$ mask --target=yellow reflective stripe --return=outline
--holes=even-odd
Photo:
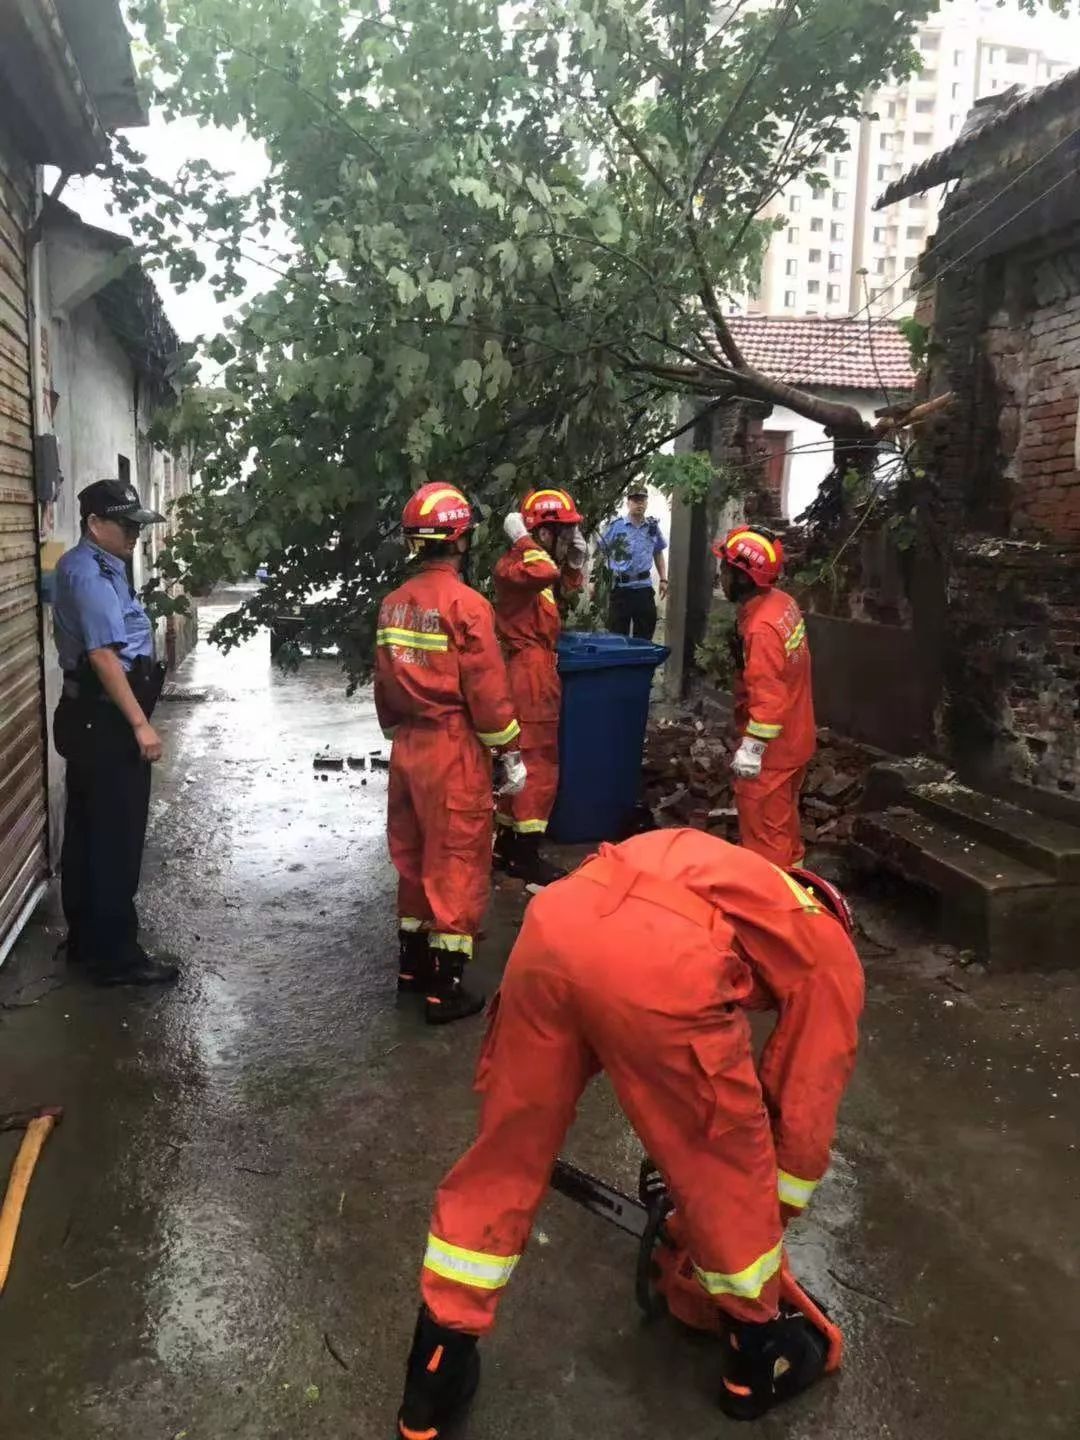
[[[800,621],[790,636],[785,642],[785,648],[789,653],[798,648],[805,638],[805,622]]]
[[[783,1244],[782,1240],[772,1249],[741,1271],[731,1274],[704,1271],[695,1264],[694,1269],[698,1281],[711,1296],[728,1294],[754,1300],[759,1297],[765,1285],[778,1271],[782,1262]]]
[[[736,533],[730,536],[727,545],[731,546],[741,539],[750,539],[761,545],[772,562],[776,563],[776,552],[772,543],[758,532],[748,529]]]
[[[516,820],[511,821],[514,830],[518,833],[544,833],[547,828],[547,820],[543,819],[536,819]]]
[[[445,500],[452,500],[462,505],[468,505],[467,498],[454,488],[445,488],[437,491],[426,498],[420,508],[420,515],[427,516],[435,506]]]
[[[559,500],[564,507],[568,509],[573,508],[569,494],[563,490],[553,489],[542,489],[529,494],[523,503],[523,508],[528,509],[540,499],[550,497]]]
[[[769,741],[776,738],[781,734],[783,726],[758,722],[752,719],[748,722],[746,733],[753,738]]]
[[[423,1267],[447,1279],[476,1288],[487,1290],[501,1289],[508,1283],[521,1255],[503,1256],[474,1251],[450,1244],[429,1233]]]
[[[478,737],[484,745],[493,748],[506,745],[520,734],[520,725],[515,718],[504,730],[497,732],[485,732],[477,731]]]
[[[473,940],[471,936],[441,932],[429,932],[429,948],[452,953],[460,953],[471,959],[473,953]]]
[[[421,632],[399,628],[390,627],[376,631],[377,645],[419,649],[440,652],[449,651],[449,637],[443,632]]]
[[[400,930],[405,932],[414,933],[422,930],[424,923],[422,920],[414,917],[399,917],[398,925]]]
[[[523,552],[522,558],[524,562],[528,563],[539,562],[548,564],[554,566],[554,562],[550,556],[546,551],[533,549]]]
[[[774,867],[785,882],[802,907],[810,913],[824,913],[822,909],[815,901],[810,893],[785,871],[778,867]]]
[[[557,603],[552,588],[548,587],[540,592],[541,598],[557,608]]]
[[[807,1206],[817,1186],[817,1181],[805,1180],[781,1169],[778,1172],[778,1194],[780,1202],[794,1208],[802,1209]]]

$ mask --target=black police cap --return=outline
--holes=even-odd
[[[91,484],[79,492],[80,513],[84,520],[93,514],[105,519],[126,520],[139,524],[164,523],[165,517],[157,512],[144,508],[137,492],[134,487],[117,479],[102,479]]]

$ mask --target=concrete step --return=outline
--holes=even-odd
[[[895,808],[858,816],[853,837],[858,845],[871,852],[882,865],[937,895],[942,935],[956,945],[973,949],[996,969],[1046,969],[1080,965],[1080,947],[1075,943],[1080,926],[1080,884],[1065,882],[984,841],[954,828],[953,817],[934,818],[909,808]]]
[[[954,781],[946,780],[914,785],[908,789],[910,805],[919,812],[1060,880],[1080,883],[1080,828],[969,788]]]

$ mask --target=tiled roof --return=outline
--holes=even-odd
[[[974,150],[987,142],[1002,138],[1003,129],[1017,120],[1037,121],[1042,113],[1080,102],[1080,67],[1051,83],[1033,90],[1022,91],[1013,101],[994,110],[980,124],[980,101],[972,110],[959,137],[951,145],[929,157],[890,185],[873,205],[877,210],[961,176]]]
[[[912,390],[914,383],[909,344],[894,321],[858,318],[736,316],[728,318],[728,325],[747,362],[771,378],[802,387],[900,391]]]

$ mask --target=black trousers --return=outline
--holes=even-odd
[[[616,586],[612,589],[610,599],[609,628],[612,632],[652,641],[657,624],[657,611],[653,587]]]
[[[61,859],[61,891],[71,954],[100,973],[122,971],[141,957],[135,897],[139,883],[150,794],[151,766],[141,756],[130,727],[115,706],[106,700],[84,701],[61,699],[54,718],[54,738],[58,752],[67,760],[65,825]]]

